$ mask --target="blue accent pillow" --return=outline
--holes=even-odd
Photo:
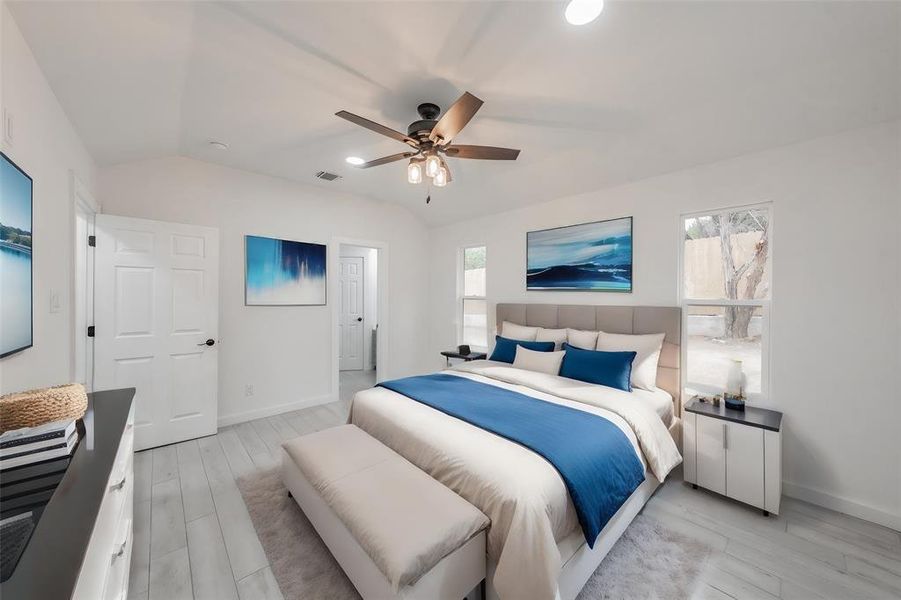
[[[522,346],[530,350],[549,352],[553,351],[555,347],[554,341],[544,342],[508,339],[497,334],[495,347],[489,360],[503,362],[513,364],[517,346]]]
[[[633,361],[637,353],[633,351],[625,351],[613,352],[586,350],[564,344],[565,353],[559,374],[560,376],[632,392],[630,380]]]

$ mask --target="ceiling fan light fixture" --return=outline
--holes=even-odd
[[[570,0],[565,10],[565,18],[567,22],[573,25],[583,25],[595,20],[601,13],[604,7],[604,0]]]
[[[415,159],[411,159],[407,171],[408,182],[412,184],[419,184],[422,180],[422,168],[421,161],[416,161]]]
[[[336,112],[335,115],[358,126],[409,146],[405,151],[366,161],[352,156],[345,159],[350,164],[363,170],[409,159],[407,170],[407,181],[412,184],[421,183],[427,175],[437,187],[443,187],[454,180],[444,155],[458,159],[493,160],[515,161],[521,151],[515,149],[476,145],[451,145],[454,140],[473,118],[483,104],[482,100],[465,91],[442,115],[439,107],[432,103],[421,103],[417,109],[421,119],[408,125],[406,134],[371,120],[343,110]],[[591,0],[573,0],[573,5]]]
[[[447,185],[447,170],[443,166],[439,166],[439,168],[433,179],[433,184],[437,187],[443,187]]]
[[[425,164],[425,169],[426,175],[433,178],[437,176],[437,175],[441,169],[441,164],[440,159],[435,153],[431,153],[426,159]]]

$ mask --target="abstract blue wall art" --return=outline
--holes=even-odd
[[[526,280],[527,290],[568,290],[632,292],[632,216],[617,219],[555,228],[527,233],[527,271]]]
[[[32,179],[20,169],[4,154],[0,152],[0,358],[33,346],[33,264],[32,253],[33,241],[32,234],[33,186]]]
[[[268,238],[248,235],[245,240],[245,305],[285,306],[294,305],[326,305],[326,245]]]

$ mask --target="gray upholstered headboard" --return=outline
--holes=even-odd
[[[658,365],[657,386],[673,395],[677,417],[681,414],[680,353],[682,320],[680,307],[619,306],[498,303],[496,307],[496,327],[499,334],[503,321],[509,321],[521,325],[551,328],[568,328],[630,334],[666,333]]]

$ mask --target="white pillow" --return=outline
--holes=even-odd
[[[631,376],[631,386],[652,391],[656,391],[657,366],[665,334],[648,334],[642,335],[614,334],[599,332],[596,349],[602,351],[635,351],[636,355],[633,361]]]
[[[539,328],[523,326],[506,321],[505,320],[502,324],[501,336],[510,339],[526,341],[535,341]]]
[[[581,349],[594,350],[596,346],[598,335],[598,331],[588,331],[571,329],[567,329],[567,340],[568,344]]]
[[[522,346],[517,346],[514,360],[512,366],[515,368],[554,375],[558,375],[566,351],[547,352],[537,351],[528,349]]]
[[[555,344],[555,350],[561,350],[563,343],[567,341],[567,329],[552,329],[540,328],[534,341],[553,341]]]

